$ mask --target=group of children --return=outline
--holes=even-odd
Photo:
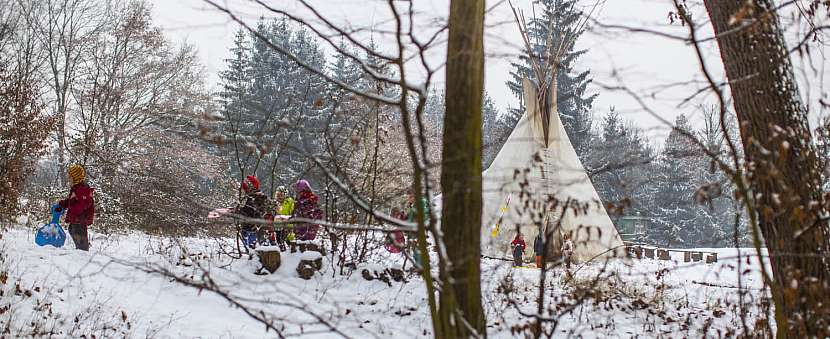
[[[526,248],[526,244],[522,232],[518,232],[511,243],[513,258],[513,267],[518,267],[523,266],[523,255]],[[565,263],[567,268],[570,268],[571,263],[574,250],[574,245],[571,239],[570,233],[565,233],[561,249],[562,258]],[[542,233],[539,233],[534,241],[535,262],[537,267],[541,268],[543,264],[542,261],[542,257],[544,249],[544,241]]]
[[[320,227],[312,221],[323,219],[323,213],[319,207],[319,200],[307,180],[300,180],[295,184],[296,198],[290,197],[287,189],[283,186],[277,188],[273,201],[261,192],[259,180],[254,176],[247,176],[241,185],[245,197],[244,202],[235,208],[233,212],[245,218],[241,223],[240,233],[246,246],[251,249],[259,245],[278,245],[285,251],[285,243],[297,240],[314,240]],[[88,228],[93,222],[95,212],[94,189],[87,184],[84,167],[72,164],[67,171],[71,186],[67,197],[57,202],[55,212],[66,212],[65,223],[69,224],[69,233],[77,249],[88,251],[90,246],[88,235]],[[299,219],[296,225],[281,223],[275,228],[274,219],[284,220],[291,219]]]
[[[278,245],[284,252],[286,244],[297,240],[308,241],[316,238],[319,227],[314,221],[323,219],[323,213],[319,206],[319,198],[306,180],[299,180],[295,185],[296,199],[289,196],[288,189],[283,186],[277,187],[273,200],[260,191],[260,181],[254,176],[250,175],[240,184],[245,196],[244,202],[232,211],[246,218],[241,223],[240,234],[246,247],[254,249],[257,245]],[[90,246],[88,238],[88,227],[92,224],[95,212],[94,189],[86,183],[84,167],[72,164],[67,171],[71,186],[68,196],[57,203],[59,212],[66,210],[65,222],[69,225],[69,232],[77,249],[88,251]],[[392,253],[402,252],[408,247],[412,249],[413,260],[418,264],[420,254],[412,241],[407,247],[407,239],[402,231],[394,231],[389,234],[386,247]],[[405,210],[397,207],[392,209],[392,217],[416,223],[417,212],[414,193],[409,192]],[[522,258],[526,247],[526,243],[522,234],[518,231],[511,244],[515,268],[524,264]],[[565,234],[561,251],[565,264],[570,267],[574,246],[569,234]],[[534,241],[535,260],[537,267],[541,267],[544,242],[541,232]],[[425,198],[421,202],[428,223],[429,203]],[[295,220],[296,225],[281,222],[289,219]]]
[[[260,189],[260,181],[254,176],[248,175],[240,186],[245,194],[244,202],[232,210],[233,212],[245,218],[240,224],[240,235],[246,247],[252,249],[258,246],[265,245],[279,246],[283,252],[286,248],[286,243],[297,241],[310,241],[316,238],[319,227],[314,221],[323,219],[323,213],[319,206],[319,198],[313,191],[307,180],[299,180],[294,186],[296,194],[294,198],[290,197],[288,189],[283,186],[277,187],[273,200],[268,198]],[[290,224],[283,221],[293,219],[297,221]]]

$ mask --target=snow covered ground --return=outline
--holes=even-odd
[[[410,338],[431,336],[431,324],[422,279],[410,275],[407,283],[363,280],[359,270],[400,265],[401,257],[380,251],[372,257],[373,264],[366,264],[351,275],[341,275],[328,258],[324,258],[323,270],[310,280],[300,279],[295,271],[301,255],[284,252],[280,269],[273,275],[252,275],[259,265],[255,260],[231,258],[223,253],[230,250],[230,241],[194,238],[181,240],[189,255],[185,255],[174,240],[141,234],[123,235],[93,234],[91,252],[75,251],[70,239],[64,248],[36,247],[31,230],[11,229],[3,233],[3,269],[9,272],[2,280],[0,320],[12,335],[28,335],[33,326],[44,335],[78,337],[83,334],[96,334],[100,337],[205,338],[260,338],[286,336],[321,338]],[[554,309],[557,336],[610,337],[671,337],[727,334],[742,327],[736,302],[741,294],[752,305],[760,304],[762,282],[755,258],[742,260],[739,267],[736,249],[714,249],[721,259],[717,264],[684,263],[680,253],[670,261],[647,260],[617,261],[572,268],[572,280],[558,267],[547,275],[546,308]],[[511,331],[521,331],[532,320],[519,314],[535,314],[540,271],[532,268],[511,268],[509,262],[484,259],[482,278],[489,333],[492,338],[522,337]],[[758,315],[758,307],[752,307],[746,314],[750,329]],[[192,287],[185,284],[206,285],[223,293]],[[740,280],[746,294],[739,293],[738,273],[747,270]],[[573,306],[575,298],[586,300]]]

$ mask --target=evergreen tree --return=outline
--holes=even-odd
[[[601,129],[595,137],[584,164],[601,199],[608,206],[615,206],[607,211],[614,220],[622,216],[639,215],[648,216],[653,199],[653,186],[651,182],[654,170],[652,161],[654,152],[649,145],[647,138],[637,129],[623,119],[612,108],[603,119]]]
[[[736,214],[740,213],[742,209],[734,199],[735,185],[728,176],[708,157],[701,157],[702,162],[699,167],[701,173],[695,200],[699,203],[698,214],[698,225],[703,228],[702,233],[706,235],[694,246],[716,247],[727,246],[741,246],[749,244],[749,233],[746,222],[746,218],[742,218],[736,229],[735,220]],[[716,108],[702,109],[704,126],[699,132],[699,138],[710,154],[716,155],[723,161],[730,163],[726,145],[726,138],[720,127],[720,119]],[[726,120],[727,128],[732,136],[737,136],[738,134],[733,120]],[[741,145],[737,140],[733,140],[735,145]]]
[[[585,162],[590,140],[592,119],[591,110],[594,101],[598,94],[589,94],[588,87],[592,80],[589,69],[578,73],[574,68],[575,61],[587,50],[576,50],[574,42],[583,34],[584,29],[577,27],[581,13],[575,5],[578,0],[537,0],[533,2],[541,7],[541,17],[532,19],[528,24],[528,33],[534,58],[545,64],[544,56],[551,54],[546,52],[548,41],[552,42],[551,50],[559,50],[557,44],[563,41],[570,45],[560,61],[556,74],[557,86],[557,108],[566,131],[580,159]],[[509,110],[503,121],[504,127],[512,131],[524,111],[522,79],[527,78],[536,81],[536,76],[532,70],[530,57],[522,55],[519,62],[511,64],[515,68],[510,74],[512,79],[507,82],[508,87],[520,101],[518,108]]]
[[[374,149],[374,141],[378,136],[374,131],[379,122],[377,114],[381,109],[378,103],[364,99],[357,95],[341,88],[335,84],[329,84],[332,99],[334,102],[333,115],[327,124],[333,138],[342,140],[342,142],[333,144],[347,148],[337,150],[338,154],[330,154],[332,161],[339,163],[347,162],[359,152],[363,157],[367,157],[367,149]],[[375,93],[382,92],[384,87],[381,83],[371,80],[371,76],[363,68],[363,63],[379,67],[369,57],[360,55],[342,41],[339,48],[345,52],[335,54],[329,68],[329,73],[332,77],[366,93]]]
[[[332,137],[340,141],[332,143],[340,147],[332,151],[338,154],[328,154],[332,157],[340,159],[340,151],[344,152],[343,156],[348,156],[349,150],[345,149],[352,143],[349,139],[353,137],[359,138],[360,123],[365,123],[357,112],[367,111],[366,102],[357,98],[354,94],[342,89],[335,84],[329,84],[329,90],[333,106],[328,129]],[[366,90],[366,75],[359,62],[343,53],[338,53],[333,56],[333,60],[329,66],[329,74],[335,79],[361,90]],[[355,51],[349,48],[345,43],[341,42],[339,48],[349,54],[356,55]]]
[[[333,56],[333,60],[329,68],[329,72],[334,79],[350,85],[358,89],[365,89],[364,72],[360,64],[345,54],[341,53],[338,53]],[[344,42],[341,42],[339,48],[349,54],[355,55],[355,51],[347,46]],[[336,85],[332,84],[332,91],[337,92],[337,96],[342,97],[348,93],[339,89]]]
[[[323,132],[333,105],[328,97],[328,86],[325,80],[321,76],[302,67],[294,62],[288,62],[289,69],[286,75],[287,89],[286,93],[288,100],[292,101],[292,108],[288,115],[292,117],[292,125],[297,127],[290,127],[287,132],[294,134],[289,143],[289,149],[287,162],[281,161],[283,165],[287,165],[291,172],[286,176],[291,183],[301,178],[308,179],[317,186],[324,180],[324,175],[318,171],[311,171],[314,167],[308,156],[312,155],[321,154],[325,142]],[[305,28],[300,28],[293,31],[289,49],[296,57],[315,69],[324,70],[326,66],[325,56],[317,40]]]
[[[431,122],[436,126],[443,127],[443,122],[445,111],[445,92],[442,90],[432,90],[428,95],[426,106],[424,110],[424,115],[425,119]]]
[[[233,57],[226,61],[227,69],[220,74],[222,85],[220,96],[223,112],[227,119],[224,128],[225,135],[233,135],[233,144],[229,156],[237,178],[242,174],[254,174],[261,178],[265,189],[283,185],[289,185],[301,178],[311,179],[312,183],[320,179],[309,172],[312,167],[307,155],[318,154],[322,148],[322,131],[326,123],[324,119],[332,109],[328,102],[329,88],[321,76],[304,68],[273,48],[271,44],[286,50],[316,69],[324,70],[326,66],[325,57],[316,40],[304,29],[295,29],[285,20],[261,21],[256,26],[256,34],[247,35],[241,31],[237,34],[234,46],[231,50]]]
[[[234,146],[234,152],[229,155],[231,166],[231,171],[238,175],[247,167],[240,160],[245,156],[239,153],[242,136],[244,135],[243,126],[244,117],[250,112],[250,108],[247,104],[249,98],[250,82],[250,50],[248,37],[241,28],[236,34],[231,52],[232,57],[225,60],[227,68],[219,73],[220,83],[219,99],[220,105],[219,109],[224,119],[224,123],[220,124],[219,129],[220,133],[230,139],[230,143]]]
[[[236,34],[231,52],[232,57],[225,60],[228,68],[219,73],[220,83],[220,90],[219,94],[220,106],[221,111],[227,120],[232,120],[246,110],[245,103],[248,90],[249,77],[250,73],[250,59],[247,35],[240,29]]]
[[[431,90],[428,95],[423,114],[424,124],[425,124],[427,141],[430,153],[427,157],[435,164],[440,163],[442,154],[441,150],[443,139],[443,128],[445,113],[445,104],[446,100],[444,90]]]
[[[653,211],[654,221],[649,237],[654,243],[665,246],[692,246],[700,241],[704,229],[698,222],[699,206],[695,204],[694,195],[700,181],[700,174],[703,157],[699,149],[685,133],[692,133],[692,129],[685,115],[679,115],[676,120],[674,128],[666,139],[655,176],[656,188],[655,200],[657,203]]]
[[[703,110],[705,126],[697,132],[693,130],[686,117],[682,115],[677,118],[675,127],[666,139],[664,148],[656,167],[654,187],[655,197],[651,215],[654,220],[649,236],[651,241],[659,245],[690,247],[708,247],[739,246],[748,242],[748,232],[745,221],[738,224],[736,229],[735,218],[741,209],[733,199],[735,187],[729,178],[713,161],[687,134],[690,133],[699,140],[709,153],[718,156],[722,160],[728,160],[725,150],[725,137],[720,130],[718,118],[711,111]]]
[[[357,153],[362,155],[360,168],[363,173],[359,176],[362,180],[361,189],[373,204],[378,197],[378,179],[385,164],[382,163],[384,158],[381,152],[384,144],[388,138],[386,120],[400,121],[400,112],[396,107],[383,104],[376,101],[369,101],[366,106],[362,117],[365,123],[362,133],[362,143],[363,149]],[[366,74],[363,80],[366,92],[382,96],[393,96],[396,88],[387,82]],[[364,62],[372,72],[387,77],[392,75],[392,67],[382,59],[367,52]],[[372,38],[368,47],[372,51],[377,51],[378,47]],[[371,216],[366,216],[366,222],[370,220]]]
[[[482,111],[482,130],[483,134],[482,147],[482,168],[488,168],[500,150],[501,147],[509,134],[509,132],[500,127],[499,118],[500,120],[500,113],[493,100],[486,91],[484,94],[484,101]]]
[[[293,179],[275,173],[279,171],[291,172],[295,168],[285,159],[291,157],[292,152],[290,140],[293,134],[291,119],[297,106],[292,100],[296,94],[292,89],[292,80],[285,75],[290,73],[292,60],[272,48],[270,43],[284,49],[290,49],[292,31],[285,19],[272,21],[260,20],[255,32],[265,40],[253,34],[251,104],[255,107],[256,115],[252,116],[250,133],[262,147],[263,154],[258,158],[253,158],[248,164],[271,190],[277,186],[290,184]]]

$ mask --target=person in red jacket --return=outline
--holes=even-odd
[[[270,243],[269,236],[273,231],[273,226],[256,221],[259,220],[272,220],[273,216],[271,212],[271,202],[265,194],[261,192],[259,179],[252,175],[248,175],[240,186],[246,195],[243,203],[235,209],[235,212],[251,220],[246,220],[241,223],[240,228],[240,234],[246,247],[250,248],[254,248],[258,245],[266,245]]]
[[[522,234],[519,231],[514,239],[511,243],[514,262],[513,265],[515,267],[522,266],[523,263],[522,258],[526,245],[525,241]]]
[[[95,211],[95,205],[93,196],[94,188],[90,187],[85,181],[85,172],[82,166],[78,165],[71,165],[68,170],[68,175],[72,184],[68,197],[57,202],[61,209],[67,209],[66,213],[65,222],[69,224],[69,232],[77,249],[88,251],[90,246],[88,238],[88,227],[92,224]]]
[[[299,180],[295,185],[295,189],[297,193],[297,197],[295,200],[295,208],[293,214],[293,218],[299,218],[315,220],[321,220],[325,217],[319,207],[319,199],[317,195],[313,193],[311,186],[306,180]],[[305,223],[297,223],[295,227],[295,232],[297,236],[297,240],[302,240],[306,241],[315,239],[319,228],[318,224]]]

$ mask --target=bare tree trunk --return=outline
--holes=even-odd
[[[817,155],[809,129],[806,110],[799,96],[792,65],[774,6],[770,0],[739,1],[705,0],[705,4],[715,30],[730,86],[746,155],[749,190],[750,196],[741,198],[754,202],[758,224],[770,254],[773,276],[772,292],[776,307],[777,336],[781,338],[798,337],[825,337],[830,335],[830,296],[827,292],[830,280],[826,257],[828,253],[827,223],[820,184],[820,175]]]
[[[446,113],[444,122],[441,184],[443,196],[442,225],[449,263],[441,266],[442,289],[440,293],[439,316],[443,333],[436,333],[436,337],[447,338],[463,338],[475,336],[486,336],[484,315],[481,303],[480,276],[480,239],[482,200],[481,161],[483,84],[484,55],[483,49],[484,0],[453,0],[450,6],[449,33],[446,73]]]

